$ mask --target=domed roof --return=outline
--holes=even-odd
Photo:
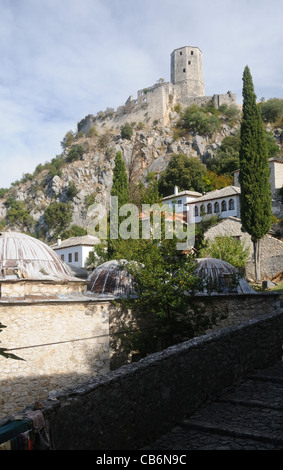
[[[244,278],[240,274],[236,268],[227,262],[216,258],[201,258],[197,260],[198,265],[194,273],[203,280],[205,285],[204,287],[205,291],[216,294],[220,293],[221,294],[233,293],[242,294],[254,294],[256,293]]]
[[[76,279],[70,272],[68,268],[53,250],[49,246],[37,239],[19,232],[8,231],[0,233],[0,276],[3,280],[12,279],[32,279],[40,280],[46,279],[63,281]]]
[[[88,289],[92,294],[114,298],[118,298],[124,296],[132,296],[135,294],[134,290],[133,281],[131,276],[124,266],[127,262],[126,260],[112,260],[102,264],[95,269],[89,277]]]

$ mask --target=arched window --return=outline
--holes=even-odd
[[[198,215],[198,206],[195,206],[194,211],[195,217],[199,216]]]
[[[207,206],[207,212],[208,214],[212,214],[212,206],[210,202]]]
[[[215,202],[214,207],[214,213],[219,213],[219,203],[217,202]]]
[[[227,211],[227,204],[225,200],[223,200],[221,204],[221,212],[223,212]]]
[[[202,204],[200,208],[200,214],[205,213],[205,206]]]
[[[229,202],[229,210],[234,210],[235,208],[234,199],[230,199]]]

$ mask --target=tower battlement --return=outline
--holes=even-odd
[[[205,96],[205,91],[203,74],[202,55],[201,50],[197,47],[186,46],[174,50],[171,54],[171,82],[174,86],[179,88],[179,94],[186,96]]]

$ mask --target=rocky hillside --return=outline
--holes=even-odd
[[[66,220],[65,228],[74,225],[87,229],[87,210],[89,205],[95,201],[105,204],[109,202],[115,155],[120,150],[126,163],[130,185],[140,180],[145,181],[145,177],[148,172],[153,172],[158,174],[165,169],[173,154],[182,154],[199,159],[206,164],[221,146],[224,137],[236,134],[240,124],[240,118],[230,120],[224,115],[220,115],[220,126],[218,130],[210,135],[200,135],[200,133],[185,131],[176,125],[180,122],[180,110],[171,113],[171,124],[165,128],[160,127],[156,122],[154,126],[131,123],[133,132],[131,136],[124,137],[119,129],[97,133],[94,129],[86,135],[71,135],[68,143],[65,136],[62,154],[51,160],[49,164],[38,165],[33,175],[24,175],[22,180],[13,184],[11,188],[5,193],[0,201],[0,221],[1,231],[10,228],[28,232],[49,242],[55,234],[55,227],[48,226],[46,219],[46,210],[53,202],[62,203],[67,207],[69,216]],[[282,130],[269,127],[279,146],[281,149]]]

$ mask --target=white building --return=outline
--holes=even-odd
[[[58,237],[57,244],[50,246],[57,254],[61,259],[69,265],[74,267],[81,268],[85,267],[89,254],[93,249],[94,245],[100,244],[100,239],[96,237],[89,235],[73,237],[62,241],[60,237]]]
[[[168,204],[172,210],[172,212],[174,208],[176,214],[182,213],[184,217],[184,221],[187,221],[187,213],[189,209],[188,203],[198,200],[203,194],[194,191],[186,190],[179,192],[178,186],[174,186],[174,194],[167,196],[163,198],[163,204]]]
[[[229,186],[219,190],[215,190],[207,193],[204,195],[186,203],[187,209],[194,217],[194,222],[197,223],[201,222],[204,214],[207,216],[217,215],[221,218],[234,217],[240,218],[240,188],[236,186]]]

